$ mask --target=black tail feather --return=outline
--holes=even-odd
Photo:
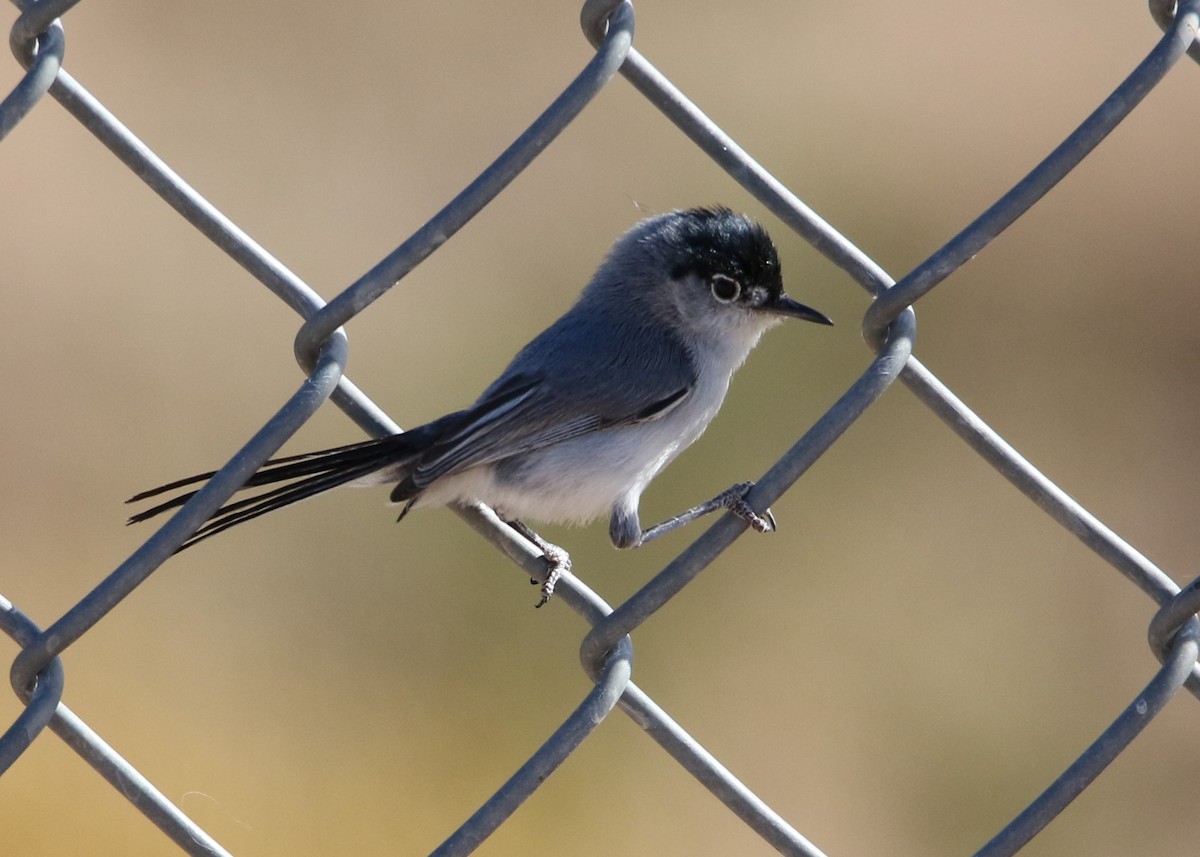
[[[265,463],[244,485],[243,489],[284,482],[288,483],[256,495],[227,503],[215,512],[200,529],[181,545],[181,550],[240,523],[369,475],[412,456],[420,451],[422,438],[418,434],[406,433],[313,452],[276,458]],[[183,505],[197,493],[198,487],[129,517],[128,524],[139,523]],[[136,502],[207,481],[216,471],[182,479],[137,494],[126,502]]]
[[[370,455],[378,454],[381,446],[401,446],[394,441],[403,435],[393,435],[378,439],[373,439],[352,444],[305,453],[279,457],[267,461],[246,483],[244,487],[252,487],[302,475],[306,473],[326,471],[341,461],[353,461],[358,453],[365,450]],[[180,488],[207,481],[217,472],[213,471],[185,478],[140,492],[129,498],[126,503],[138,502]],[[149,512],[138,515],[138,521],[153,515]],[[286,469],[288,475],[275,475]]]

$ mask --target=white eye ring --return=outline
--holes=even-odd
[[[710,290],[714,298],[721,303],[731,303],[737,300],[741,293],[741,286],[738,281],[724,274],[714,274],[710,280]]]

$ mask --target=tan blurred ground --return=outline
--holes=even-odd
[[[1143,640],[1152,604],[1024,499],[898,386],[775,507],[782,532],[744,540],[636,635],[635,679],[736,773],[829,855],[970,854],[1035,796],[1136,694],[1157,667]],[[65,655],[68,704],[236,855],[416,854],[432,849],[512,772],[587,692],[575,655],[582,626],[561,604],[535,613],[533,590],[446,511],[425,512],[397,527],[379,492],[344,492],[235,531],[173,560]],[[325,296],[333,296],[434,213],[532,120],[588,59],[574,4],[89,3],[67,16],[67,68],[196,188]],[[297,318],[157,199],[49,99],[0,146],[0,271],[6,404],[0,413],[0,591],[43,625],[63,614],[149,534],[124,528],[122,500],[137,489],[223,462],[283,401],[301,379],[290,354]],[[1043,4],[645,2],[638,7],[637,47],[790,187],[899,277],[1017,181],[1107,94],[1159,37],[1142,3]],[[1195,168],[1200,70],[1187,61],[1062,186],[919,306],[918,356],[1037,465],[1182,583],[1196,574],[1198,500]],[[350,328],[352,378],[406,426],[469,402],[518,346],[566,307],[614,236],[647,210],[721,201],[763,217],[762,210],[618,79],[495,204]],[[870,358],[857,333],[866,295],[767,216],[781,244],[790,292],[835,317],[837,328],[777,330],[750,360],[714,428],[646,496],[644,516],[654,520],[763,469],[845,389]],[[769,850],[620,715],[613,716],[479,854],[760,854]],[[1024,854],[1188,854],[1200,833],[1191,800],[1200,788],[1197,702],[1183,697]],[[0,779],[1,852],[22,857],[176,854],[174,846],[49,734]],[[633,554],[615,554],[600,527],[547,531],[572,549],[578,571],[613,602],[631,593],[687,541],[682,535]],[[295,438],[295,450],[356,440],[356,430],[330,407]],[[11,60],[0,74],[5,93],[19,78]],[[0,707],[0,723],[19,711],[11,695]]]

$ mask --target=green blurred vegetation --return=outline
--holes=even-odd
[[[830,855],[970,853],[1037,795],[1139,691],[1157,666],[1143,639],[1153,605],[990,470],[899,386],[862,419],[775,508],[781,532],[742,541],[635,636],[635,680],[752,788]],[[535,592],[447,511],[421,512],[397,527],[380,491],[343,491],[227,534],[174,559],[66,654],[67,703],[236,855],[415,854],[434,848],[547,736],[587,691],[574,649],[583,626],[561,604],[534,612]],[[333,296],[434,213],[530,122],[588,59],[574,4],[215,3],[83,3],[66,17],[67,68],[196,188],[323,294]],[[0,591],[43,625],[62,615],[149,534],[124,528],[122,500],[138,489],[221,463],[300,383],[290,352],[297,319],[139,183],[59,107],[48,100],[0,146],[0,242],[7,321],[0,346],[8,403],[0,412]],[[958,231],[1060,141],[1141,58],[1160,35],[1141,3],[983,4],[646,3],[639,4],[637,47],[791,188],[898,277]],[[1072,177],[919,306],[918,356],[1037,465],[1182,583],[1196,574],[1198,485],[1194,142],[1200,69],[1185,61]],[[350,324],[350,376],[406,426],[469,402],[515,350],[571,302],[613,237],[648,210],[720,201],[762,217],[780,242],[790,292],[836,318],[837,328],[783,327],[752,356],[711,430],[646,495],[645,519],[657,519],[763,469],[852,382],[870,358],[856,331],[867,296],[778,224],[619,79],[495,203],[376,306]],[[618,713],[478,853],[485,854],[758,854],[768,849]],[[1198,834],[1190,799],[1200,787],[1196,702],[1182,698],[1024,854],[1178,855]],[[176,854],[172,845],[54,737],[46,735],[0,781],[4,853],[26,857]],[[600,527],[546,532],[573,550],[577,570],[611,602],[629,595],[686,543],[686,534],[618,555]],[[294,450],[352,441],[357,431],[330,406],[294,439]],[[19,79],[7,62],[0,91]]]

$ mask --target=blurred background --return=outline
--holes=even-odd
[[[990,469],[898,384],[774,508],[781,532],[742,540],[635,635],[635,680],[750,787],[829,855],[967,854],[982,845],[1099,735],[1158,668],[1144,638],[1155,605]],[[576,657],[584,626],[562,603],[537,611],[526,579],[444,509],[416,514],[398,527],[381,491],[341,491],[235,530],[173,559],[65,654],[67,704],[236,855],[427,853],[478,807],[571,711],[589,688]],[[320,293],[331,298],[433,215],[539,114],[590,57],[572,3],[174,3],[83,3],[66,18],[66,68],[183,177]],[[123,526],[132,492],[223,463],[302,381],[291,354],[298,318],[160,201],[49,98],[0,147],[0,271],[6,404],[0,411],[0,591],[43,626],[58,618],[153,532]],[[1146,54],[1161,34],[1141,2],[961,4],[643,1],[638,7],[636,46],[786,185],[899,278],[967,224],[1064,138]],[[1197,574],[1198,443],[1194,155],[1200,70],[1186,59],[1076,172],[919,307],[918,357],[1037,466],[1183,584]],[[789,292],[834,317],[837,327],[787,326],[769,335],[736,379],[721,417],[644,497],[643,518],[653,522],[767,468],[847,387],[871,359],[857,330],[868,296],[768,214],[618,78],[492,206],[350,326],[350,377],[405,426],[469,403],[519,346],[568,307],[614,237],[645,213],[718,201],[761,218],[779,242]],[[769,854],[769,849],[618,712],[480,849],[479,854]],[[1023,854],[1178,855],[1200,836],[1192,799],[1200,788],[1200,705],[1184,694]],[[176,854],[175,846],[48,732],[0,781],[6,855]],[[571,550],[577,572],[613,604],[636,591],[699,530],[617,554],[602,526],[542,531]],[[286,448],[295,452],[360,439],[354,425],[329,405]],[[0,91],[20,79],[12,60],[0,67]],[[20,711],[11,694],[0,700],[0,723]]]

